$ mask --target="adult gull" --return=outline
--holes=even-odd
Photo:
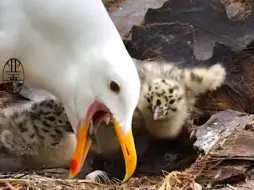
[[[70,164],[70,178],[75,177],[79,172],[85,160],[93,139],[94,134],[98,126],[102,122],[106,122],[113,121],[115,130],[122,150],[125,161],[126,171],[124,182],[133,175],[136,167],[137,159],[132,133],[131,124],[133,113],[138,101],[140,90],[140,82],[136,68],[130,56],[127,51],[117,30],[109,16],[101,0],[63,0],[59,1],[45,0],[0,0],[0,61],[2,68],[8,59],[13,58],[18,59],[23,65],[25,73],[25,83],[35,85],[45,89],[53,93],[63,104],[73,129],[77,137],[77,145]]]

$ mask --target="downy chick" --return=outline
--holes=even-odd
[[[189,69],[181,69],[170,63],[165,62],[147,61],[142,63],[136,60],[136,66],[138,70],[141,81],[141,91],[138,106],[137,106],[140,111],[141,112],[145,122],[144,126],[150,134],[156,138],[162,139],[167,138],[174,138],[178,136],[182,130],[184,124],[190,115],[191,111],[193,110],[196,98],[199,94],[215,90],[223,84],[227,73],[220,63],[207,68],[198,67]]]
[[[12,157],[10,156],[16,157],[18,161],[20,161],[19,165],[15,166],[16,168],[5,169],[5,172],[12,171],[17,171],[26,167],[37,168],[44,166],[48,168],[54,168],[58,167],[67,168],[69,167],[71,158],[76,146],[76,137],[72,130],[72,129],[66,114],[62,105],[56,98],[48,98],[46,99],[19,105],[19,107],[13,106],[9,106],[1,110],[0,115],[0,146],[6,153],[10,155],[5,162],[11,161]],[[97,182],[101,178],[107,181],[108,177],[104,171],[98,170],[93,171],[90,162],[89,157],[81,170],[86,174],[85,178]],[[98,151],[95,144],[93,145],[95,155]]]
[[[33,102],[29,104],[24,104],[19,107],[13,106],[15,107],[10,106],[1,110],[0,129],[0,141],[2,145],[7,151],[13,155],[23,157],[24,166],[39,167],[43,165],[47,167],[69,167],[71,157],[75,149],[76,139],[66,115],[63,107],[57,100],[49,99],[38,102]]]

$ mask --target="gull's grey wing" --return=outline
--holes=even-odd
[[[24,84],[20,92],[19,91],[19,95],[27,99],[34,101],[39,101],[43,100],[47,98],[50,98],[55,99],[56,97],[51,93],[44,89],[31,85]]]

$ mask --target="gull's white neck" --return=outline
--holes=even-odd
[[[56,1],[36,0],[4,0],[0,2],[0,60],[2,65],[10,58],[17,58],[22,62],[25,72],[25,82],[43,87],[49,90],[64,101],[68,94],[75,86],[76,81],[75,74],[82,66],[86,53],[96,46],[100,46],[108,41],[108,45],[117,43],[119,48],[124,48],[121,39],[106,10],[103,5],[101,0],[63,0],[60,2]]]

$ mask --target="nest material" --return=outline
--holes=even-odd
[[[35,176],[30,176],[29,179],[4,179],[0,180],[0,185],[1,189],[9,189],[13,190],[26,189],[34,190],[45,189],[58,189],[56,190],[65,189],[75,189],[73,188],[82,189],[107,189],[104,185],[96,184],[93,183],[89,181],[83,180],[80,181],[70,180],[54,179],[48,178],[41,176],[37,176],[33,175]]]
[[[192,189],[201,186],[195,182],[196,178],[201,174],[205,167],[209,158],[209,153],[204,156],[198,159],[197,160],[191,167],[182,172],[174,171],[168,174],[163,181],[162,185],[160,186],[159,190],[186,190],[192,188]]]
[[[41,175],[32,174],[34,175],[29,175],[24,178],[20,179],[1,179],[0,182],[0,189],[17,190],[25,189],[34,190],[46,190],[50,189],[55,190],[71,190],[75,189],[84,190],[113,190],[115,189],[120,190],[140,188],[145,189],[158,189],[158,185],[161,181],[161,177],[147,177],[133,178],[129,180],[126,184],[115,184],[105,185],[97,183],[92,182],[87,180],[69,180],[49,178]]]
[[[104,190],[123,189],[134,189],[138,188],[142,189],[176,190],[184,190],[189,188],[196,184],[195,179],[202,170],[206,163],[205,160],[208,158],[205,156],[199,160],[190,168],[182,172],[174,171],[168,174],[167,174],[165,178],[161,177],[145,177],[131,178],[127,183],[123,184],[118,183],[105,185],[97,183],[92,182],[87,180],[70,180],[58,179],[54,178],[54,175],[46,178],[47,173],[46,171],[41,175],[36,174],[24,175],[21,179],[17,178],[9,178],[0,180],[0,188],[13,190],[24,189],[36,190],[43,189],[55,189],[59,190],[64,189],[79,189],[83,190],[88,189]]]
[[[103,189],[113,190],[114,189],[136,189],[181,190],[186,190],[193,189],[198,190],[204,187],[212,186],[214,190],[218,186],[224,186],[232,188],[234,183],[243,183],[246,178],[254,178],[254,169],[251,169],[254,161],[253,151],[251,151],[253,139],[253,116],[248,117],[248,124],[240,128],[238,126],[245,121],[237,119],[243,117],[243,116],[231,111],[226,111],[227,115],[232,114],[232,118],[240,123],[235,122],[234,125],[236,130],[232,130],[227,136],[223,135],[216,142],[205,155],[199,157],[189,168],[182,171],[174,171],[167,173],[165,177],[161,176],[153,177],[133,177],[126,184],[116,183],[110,183],[106,185],[95,183],[85,180],[64,180],[68,174],[68,170],[53,170],[55,169],[48,170],[36,171],[36,174],[16,174],[16,176],[8,176],[8,178],[0,180],[0,187],[3,189],[9,189],[13,190],[20,189],[29,189],[33,190],[42,189],[94,189],[98,190]],[[228,122],[222,119],[226,114],[219,113],[213,116],[218,118],[216,120],[222,121],[217,125],[228,126]],[[201,127],[210,129],[212,125],[212,122],[208,122]],[[246,186],[248,180],[246,180],[245,185]],[[244,155],[240,153],[244,151]],[[197,138],[201,138],[198,135]],[[5,178],[6,176],[1,177]]]
[[[193,186],[198,186],[195,181],[197,181],[205,187],[211,186],[214,190],[218,186],[227,186],[230,188],[235,188],[229,184],[234,184],[239,187],[241,182],[245,180],[246,184],[249,178],[254,179],[254,171],[253,167],[254,159],[254,153],[252,150],[252,145],[254,141],[253,120],[253,115],[246,116],[245,114],[240,114],[240,112],[228,111],[224,111],[212,116],[214,121],[215,122],[208,121],[202,126],[200,130],[211,130],[205,134],[214,133],[212,138],[216,143],[211,142],[209,143],[214,145],[208,149],[207,148],[204,143],[208,143],[201,137],[204,135],[200,133],[196,138],[200,141],[203,139],[203,143],[201,142],[197,148],[208,150],[204,156],[198,158],[194,164],[189,168],[182,172],[172,172],[168,174],[159,190],[181,190],[194,189]],[[215,124],[225,128],[217,135],[212,131],[216,131],[216,127],[212,126]],[[230,132],[226,133],[228,129]],[[216,136],[220,138],[213,138]]]

